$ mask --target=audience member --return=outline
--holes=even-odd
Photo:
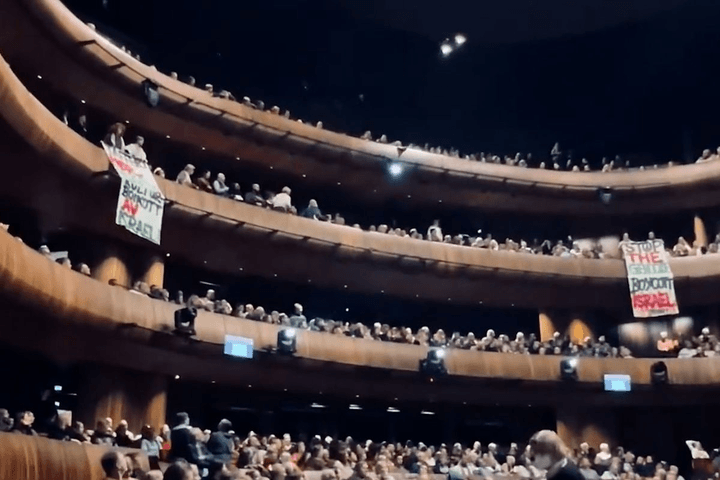
[[[141,136],[137,136],[135,142],[127,146],[126,150],[129,155],[142,162],[147,163],[147,156],[145,151],[143,148],[144,142],[144,138]]]
[[[187,164],[184,168],[178,175],[176,180],[179,184],[190,187],[196,188],[193,182],[192,177],[195,171],[195,167],[191,164]]]

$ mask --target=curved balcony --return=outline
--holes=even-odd
[[[260,168],[269,166],[297,176],[306,175],[308,182],[334,185],[340,177],[345,189],[367,202],[378,202],[395,196],[409,203],[428,204],[442,200],[445,205],[528,212],[576,215],[657,213],[718,205],[720,199],[716,188],[720,180],[720,162],[629,172],[559,172],[480,163],[372,142],[316,128],[219,98],[166,76],[126,54],[78,19],[57,0],[9,0],[0,5],[0,45],[3,55],[41,75],[55,87],[121,118],[128,118],[144,129],[196,148],[202,146],[211,152],[251,163]],[[409,168],[408,178],[400,186],[385,182],[386,168],[389,161],[401,161]],[[141,85],[146,79],[158,86],[162,99],[159,108],[149,109],[143,101]],[[604,187],[613,188],[614,198],[609,206],[598,201],[597,189]]]
[[[427,394],[429,387],[417,372],[420,359],[425,358],[427,347],[372,341],[309,331],[297,331],[297,354],[291,359],[261,353],[275,346],[279,326],[199,311],[195,326],[198,335],[191,340],[172,335],[174,311],[179,307],[174,304],[152,299],[94,280],[51,261],[4,232],[0,232],[0,302],[9,314],[3,316],[0,340],[50,353],[60,351],[72,360],[92,359],[138,370],[177,374],[199,379],[230,383],[252,382],[277,388],[303,385],[305,389],[331,388],[359,392],[366,386],[377,395],[394,394],[407,383],[416,385],[403,396]],[[538,396],[563,385],[560,379],[560,357],[477,352],[451,349],[446,352],[449,385],[442,385],[432,396],[447,388],[452,391],[479,381],[512,381],[526,389],[541,383],[547,386]],[[577,388],[589,395],[600,390],[604,373],[630,374],[634,388],[650,393],[650,367],[657,359],[613,359],[579,358]],[[715,385],[720,381],[720,359],[666,359],[670,383],[673,387]],[[249,362],[254,368],[245,368],[234,359],[222,356],[225,334],[253,338],[257,358]],[[107,355],[108,348],[118,348],[122,341],[123,355]],[[392,379],[377,377],[380,371],[394,372]],[[514,400],[528,403],[528,396]],[[360,369],[350,376],[348,369]],[[334,384],[341,376],[350,377]],[[38,325],[51,325],[40,331]]]
[[[624,263],[619,260],[579,260],[493,251],[391,236],[292,216],[259,208],[184,187],[174,182],[157,179],[169,202],[164,221],[163,249],[205,268],[228,273],[254,274],[337,288],[343,285],[353,291],[390,294],[405,297],[501,306],[627,309],[629,304]],[[97,183],[91,176],[107,171],[109,163],[102,149],[91,144],[68,128],[39,103],[22,85],[5,62],[0,59],[0,117],[29,144],[39,167],[29,168],[30,155],[22,153],[22,161],[8,161],[5,189],[22,189],[25,198],[31,198],[38,208],[51,208],[57,201],[50,199],[39,179],[43,174],[42,165],[54,165],[73,173],[87,192],[79,192],[75,186],[60,185],[56,195],[77,200],[78,208],[53,209],[51,214],[73,225],[132,241],[132,237],[112,223],[115,189]],[[680,305],[685,306],[717,302],[720,297],[720,255],[671,259]],[[28,182],[17,182],[11,172],[28,178]],[[96,201],[87,202],[87,194],[93,194]]]

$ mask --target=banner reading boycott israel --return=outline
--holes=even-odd
[[[138,161],[117,148],[103,144],[106,154],[121,178],[121,184],[116,211],[116,224],[122,226],[136,235],[159,245],[161,237],[162,220],[164,208],[164,197],[157,184],[151,171],[146,163]]]
[[[634,316],[640,318],[654,317],[679,313],[674,287],[673,275],[667,260],[667,254],[662,240],[653,239],[641,242],[622,242],[621,246],[626,265],[631,298]]]

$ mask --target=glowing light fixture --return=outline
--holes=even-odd
[[[399,176],[403,173],[403,168],[402,164],[398,163],[391,163],[388,169],[390,174],[394,177],[398,177]]]
[[[457,33],[454,38],[455,44],[458,46],[460,46],[467,42],[467,38],[464,34],[458,33]]]

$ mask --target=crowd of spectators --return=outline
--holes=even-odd
[[[556,461],[552,456],[549,465],[539,458],[546,449],[537,445],[542,437],[556,444],[573,469],[576,480],[682,480],[678,467],[655,459],[651,456],[637,456],[619,446],[612,450],[608,444],[600,444],[597,451],[584,442],[575,450],[568,450],[553,431],[537,432],[526,446],[517,443],[501,446],[490,442],[486,447],[476,441],[472,445],[452,444],[427,445],[410,441],[400,443],[367,441],[359,442],[350,437],[344,439],[316,436],[309,440],[292,438],[289,434],[261,436],[251,432],[242,437],[235,433],[232,423],[226,419],[221,420],[213,431],[192,426],[188,414],[182,412],[175,415],[174,426],[164,425],[158,435],[148,424],[136,435],[129,431],[127,422],[123,419],[115,426],[111,417],[97,421],[95,430],[85,430],[81,422],[65,425],[59,421],[42,434],[54,439],[116,447],[139,448],[147,455],[150,471],[142,467],[135,454],[111,449],[102,457],[101,462],[107,478],[168,479],[298,480],[305,479],[314,471],[318,480],[392,480],[396,478],[416,478],[426,480],[437,474],[451,480],[508,477],[519,479],[535,479],[554,478],[548,472]],[[33,428],[34,416],[30,411],[19,412],[14,423],[5,409],[0,409],[0,430],[27,435],[39,435]],[[714,451],[712,459],[697,441],[687,441],[694,458],[706,458],[710,471],[720,468],[720,459]]]
[[[499,241],[490,234],[484,234],[479,230],[475,235],[461,234],[444,234],[439,220],[435,220],[428,228],[425,234],[416,228],[392,228],[386,224],[370,225],[366,231],[395,236],[491,250],[536,255],[548,255],[566,258],[599,259],[620,257],[619,249],[607,252],[600,241],[574,241],[571,236],[564,240],[534,239],[530,242],[522,239],[518,242],[509,238]],[[280,192],[262,191],[259,184],[252,184],[249,190],[243,194],[240,184],[236,182],[229,183],[224,173],[220,172],[214,176],[209,170],[204,170],[200,175],[196,175],[196,167],[192,164],[187,164],[176,176],[177,183],[188,187],[249,204],[307,218],[345,226],[345,219],[340,213],[324,214],[315,199],[310,199],[306,207],[299,210],[293,203],[291,187],[284,186]],[[147,156],[143,148],[145,138],[137,136],[134,143],[126,145],[124,140],[125,126],[121,122],[111,126],[104,140],[106,144],[122,149],[139,160],[147,163]],[[720,233],[706,247],[695,242],[691,244],[680,236],[677,243],[667,250],[670,256],[679,257],[701,255],[707,253],[718,253],[720,249]],[[159,167],[154,169],[155,174],[164,178],[166,172]],[[649,232],[648,239],[655,239],[655,232]],[[629,237],[625,234],[622,241],[629,241]],[[353,224],[353,228],[363,228],[358,224]]]
[[[173,300],[168,289],[138,281],[133,284],[129,292],[168,302],[173,302],[179,306],[292,328],[345,336],[362,339],[441,348],[454,348],[467,350],[517,354],[528,354],[591,357],[633,358],[631,350],[624,346],[612,346],[603,335],[595,339],[586,336],[581,342],[573,342],[568,335],[555,332],[550,340],[542,341],[533,333],[527,335],[518,331],[513,338],[506,334],[497,334],[490,328],[483,337],[478,338],[472,331],[464,335],[457,331],[448,336],[442,328],[432,333],[426,325],[413,332],[412,328],[376,322],[370,327],[360,322],[354,323],[316,317],[308,320],[301,304],[295,302],[291,315],[274,310],[268,312],[263,306],[239,303],[234,306],[227,300],[218,298],[214,289],[208,289],[203,296],[191,294],[187,299],[182,291],[178,291]],[[676,356],[680,358],[711,357],[720,354],[720,343],[706,326],[698,336],[672,338],[663,330],[657,343],[657,350],[661,356]],[[73,268],[65,252],[61,252],[61,258],[56,258],[44,244],[38,250],[49,259],[67,267]],[[79,264],[78,271],[82,274],[90,276],[90,268],[85,264]],[[8,225],[0,224],[0,228],[7,230]]]
[[[588,172],[593,171],[591,164],[586,158],[577,159],[571,150],[564,151],[558,141],[553,145],[547,158],[538,161],[531,153],[497,154],[484,152],[464,154],[454,147],[447,148],[431,146],[429,143],[421,144],[410,143],[406,145],[399,141],[390,141],[385,133],[377,136],[370,131],[366,131],[359,138],[363,140],[392,145],[404,149],[410,149],[483,163],[501,164],[523,168],[530,168],[549,169],[557,171]],[[174,80],[180,80],[189,85],[202,90],[209,96],[239,103],[251,109],[291,119],[291,113],[288,109],[283,111],[277,106],[266,108],[265,102],[261,100],[252,100],[247,96],[238,98],[228,90],[217,89],[214,85],[207,83],[202,88],[194,76],[188,76],[181,78],[179,74],[173,71],[168,76]],[[656,169],[664,166],[669,167],[684,163],[679,161],[670,161],[664,165],[655,164],[651,166],[640,165],[636,168],[631,167],[631,160],[623,159],[619,154],[611,158],[603,157],[600,163],[600,172]],[[709,148],[704,150],[695,163],[702,163],[720,159],[720,146],[714,154]],[[140,62],[140,56],[134,54],[121,44],[116,44],[119,48]],[[323,121],[317,121],[314,126],[319,129],[324,129]],[[89,23],[91,29],[96,29],[95,24]],[[297,123],[305,123],[302,119],[297,119]],[[151,64],[150,68],[156,69]]]
[[[179,306],[287,327],[369,340],[442,348],[456,348],[465,350],[504,353],[592,357],[633,358],[631,352],[626,346],[611,346],[603,335],[595,339],[587,337],[581,342],[572,342],[569,336],[554,332],[552,339],[543,342],[533,333],[527,335],[518,331],[513,338],[505,334],[497,334],[491,328],[479,339],[472,331],[464,335],[457,331],[448,336],[442,328],[432,333],[426,325],[413,332],[413,328],[393,326],[377,322],[370,327],[360,322],[354,323],[316,317],[308,320],[300,303],[294,303],[291,315],[275,310],[267,311],[263,306],[239,303],[234,306],[227,300],[218,298],[214,289],[208,289],[203,296],[192,294],[188,298],[179,290],[173,300],[167,289],[141,281],[136,281],[129,292],[168,302],[173,302]],[[710,357],[720,353],[720,341],[705,327],[700,336],[676,339],[670,338],[666,332],[662,332],[656,348],[660,354],[682,358],[701,357]],[[67,267],[73,268],[65,252],[61,252],[61,257],[56,259],[47,246],[43,244],[38,250],[49,259]],[[79,264],[77,270],[84,275],[90,275],[90,268],[85,264]]]
[[[667,331],[660,332],[660,338],[657,342],[657,350],[660,355],[682,358],[706,358],[720,356],[720,343],[715,335],[711,334],[709,328],[705,327],[702,330],[700,335],[694,336],[675,336],[669,335]]]

